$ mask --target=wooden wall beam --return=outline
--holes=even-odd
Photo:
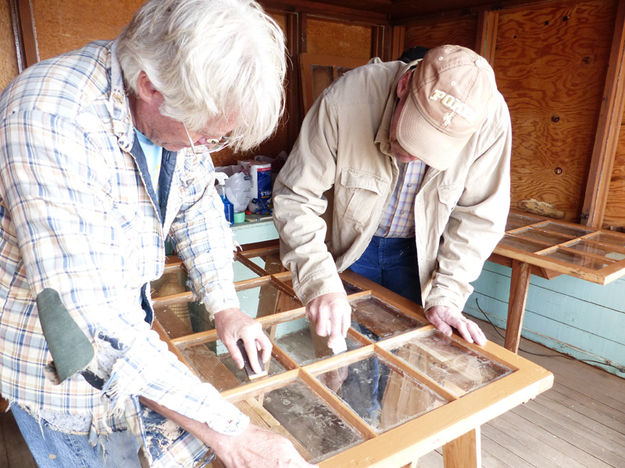
[[[25,68],[39,61],[39,55],[37,43],[35,23],[30,0],[9,0],[15,37],[16,53],[18,60],[18,71],[21,72]]]
[[[497,11],[485,11],[480,12],[478,16],[478,22],[476,42],[476,46],[475,51],[487,59],[490,64],[494,67],[495,52],[499,14]]]
[[[388,24],[388,19],[386,13],[365,10],[340,6],[308,0],[261,0],[260,3],[267,8],[276,8],[286,12],[293,11],[299,11],[313,15],[342,21],[351,23],[370,24]]]
[[[608,191],[617,147],[625,100],[625,2],[619,1],[605,85],[603,98],[597,128],[581,216],[581,223],[596,228],[602,227],[608,195]]]
[[[287,144],[290,149],[296,140],[303,117],[300,113],[302,106],[300,100],[300,71],[299,56],[304,45],[305,39],[304,33],[302,29],[302,15],[298,13],[286,13],[287,20],[286,35],[287,46],[290,58],[288,71],[287,100],[287,112],[289,117],[287,123]]]
[[[406,26],[402,25],[392,26],[391,52],[392,61],[398,59],[402,54],[406,47],[405,37],[406,33]]]

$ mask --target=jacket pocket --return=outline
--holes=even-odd
[[[437,187],[438,202],[438,206],[436,220],[439,232],[444,232],[445,228],[452,213],[461,195],[464,188],[462,185],[441,185]]]
[[[354,222],[358,227],[362,228],[372,221],[379,209],[377,205],[382,202],[388,190],[388,183],[384,179],[377,175],[355,169],[347,169],[341,173],[339,190],[335,192],[335,205],[340,208],[339,212],[334,214],[343,213],[344,219]]]

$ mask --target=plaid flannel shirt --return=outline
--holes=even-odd
[[[203,422],[220,433],[235,434],[247,426],[248,418],[179,362],[146,321],[146,313],[140,305],[141,288],[164,273],[164,243],[168,232],[189,272],[193,290],[210,312],[239,306],[233,283],[232,261],[233,239],[223,215],[223,206],[214,189],[214,169],[209,156],[198,157],[186,151],[177,154],[167,198],[159,211],[131,152],[134,140],[132,119],[113,42],[93,42],[83,48],[31,66],[0,94],[0,392],[13,404],[18,403],[36,416],[57,415],[60,421],[88,421],[90,435],[96,438],[113,430],[132,429],[146,435],[137,396],[146,397],[184,415]],[[71,316],[94,345],[97,364],[108,377],[101,392],[94,388],[78,373],[56,386],[43,372],[51,357],[39,322],[35,297],[45,288],[55,288]],[[192,465],[207,449],[188,433],[183,434],[166,454],[145,450],[164,466]],[[72,428],[57,427],[70,433]]]

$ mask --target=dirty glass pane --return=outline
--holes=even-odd
[[[580,237],[589,233],[593,231],[593,229],[581,227],[564,225],[557,223],[547,221],[549,222],[542,223],[534,227],[550,231],[557,232],[573,237]]]
[[[173,339],[193,333],[193,328],[190,319],[190,303],[181,301],[179,304],[174,304],[162,307],[155,307],[154,311],[156,320],[159,322],[169,337]]]
[[[186,286],[187,276],[186,271],[181,268],[176,270],[164,273],[160,278],[152,282],[150,286],[152,298],[159,298],[176,294],[190,290]]]
[[[600,242],[616,246],[625,249],[625,235],[623,234],[620,235],[601,232],[590,236],[586,239],[596,242]]]
[[[294,309],[303,306],[301,302],[296,298],[280,290],[273,283],[269,282],[263,286],[240,290],[237,292],[242,310],[251,317],[256,318]]]
[[[609,265],[612,262],[599,260],[559,248],[547,254],[539,254],[542,256],[549,258],[556,259],[573,265],[587,268],[595,270],[599,270]]]
[[[347,295],[352,294],[363,291],[361,288],[355,285],[344,280],[342,280],[343,286]]]
[[[387,364],[378,356],[373,356],[351,364],[341,369],[329,371],[316,377],[339,397],[377,432],[381,433],[430,411],[446,403],[445,399],[415,379],[402,374]]]
[[[546,244],[532,241],[527,239],[519,238],[512,235],[506,234],[503,238],[499,243],[499,245],[524,251],[529,252],[536,252],[549,247]]]
[[[247,266],[241,262],[235,260],[233,264],[234,278],[235,282],[242,281],[250,279],[259,277],[259,275],[252,270]]]
[[[309,462],[316,463],[337,453],[364,441],[363,437],[358,431],[341,419],[332,408],[300,381],[296,381],[286,386],[269,392],[261,397],[263,406],[296,440],[296,447]]]
[[[508,217],[506,227],[506,231],[518,228],[532,224],[542,221],[542,219],[527,215],[523,215],[515,213],[510,213]]]
[[[190,363],[192,367],[202,380],[210,383],[221,392],[241,385],[250,382],[244,369],[238,369],[228,351],[221,341],[219,341],[189,347],[181,348],[180,351]],[[274,375],[285,371],[285,368],[272,356],[269,366],[268,375]],[[261,378],[255,380],[261,380]]]
[[[417,337],[408,342],[390,349],[390,351],[456,395],[461,395],[481,387],[511,372],[508,368],[495,362],[484,356],[462,346],[444,335],[437,330],[433,330]]]
[[[351,301],[352,311],[352,328],[371,339],[375,341],[412,329],[425,325],[425,323],[408,316],[404,315],[398,310],[378,299],[374,297],[368,297]]]
[[[551,245],[558,244],[565,242],[576,237],[570,234],[558,233],[553,233],[539,230],[531,228],[527,228],[529,229],[514,232],[515,236],[520,237],[531,240],[543,242],[547,243]]]
[[[615,260],[621,260],[625,259],[625,253],[615,251],[609,245],[605,244],[600,244],[584,240],[580,240],[572,244],[567,245],[567,248],[577,250],[581,252],[586,253],[603,256],[610,259]]]
[[[274,343],[289,355],[300,366],[305,365],[320,359],[326,356],[331,356],[332,352],[327,346],[327,337],[321,337],[314,333],[314,325],[312,331],[310,323],[306,318],[302,318],[270,327],[266,332],[274,338]],[[359,342],[352,340],[348,335],[346,342],[348,350],[354,349],[362,346]]]
[[[279,250],[274,250],[262,255],[246,257],[251,261],[265,270],[267,274],[275,274],[281,272],[287,271],[283,266],[280,260],[279,255]]]

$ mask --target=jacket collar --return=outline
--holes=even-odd
[[[123,74],[116,53],[117,45],[117,41],[109,43],[108,47],[110,50],[109,58],[110,62],[109,74],[110,72],[110,89],[109,104],[111,111],[113,127],[113,132],[118,139],[118,143],[121,149],[126,152],[130,152],[134,142],[134,138],[133,121],[128,98],[124,85]]]
[[[374,142],[378,145],[380,151],[387,155],[392,157],[390,142],[390,127],[394,111],[398,102],[396,90],[399,80],[404,73],[409,69],[408,65],[398,62],[398,70],[393,81],[380,122]]]

